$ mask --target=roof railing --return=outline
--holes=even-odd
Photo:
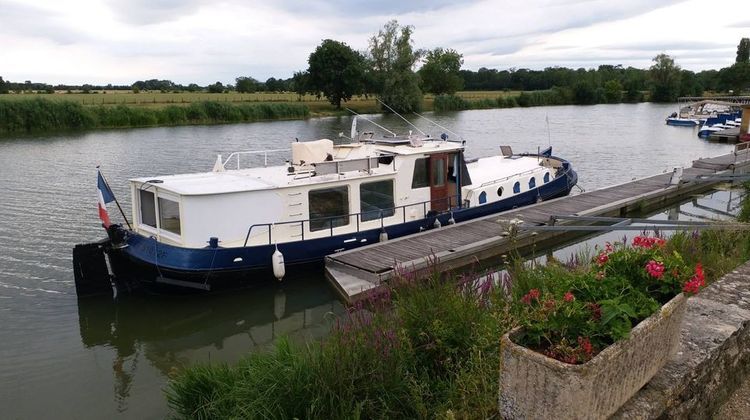
[[[241,161],[240,157],[243,156],[263,155],[263,166],[266,167],[268,166],[268,154],[275,154],[283,152],[290,152],[290,149],[275,149],[273,150],[251,151],[246,151],[232,152],[222,164],[225,170],[228,163],[234,158],[237,162],[236,169],[241,169]]]

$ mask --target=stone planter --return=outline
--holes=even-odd
[[[501,356],[499,406],[501,417],[507,419],[602,419],[611,415],[655,375],[677,349],[679,343],[681,322],[685,311],[687,297],[680,293],[657,312],[634,327],[628,339],[620,341],[606,348],[587,363],[579,365],[566,364],[516,344],[512,340],[519,330],[515,329],[504,335],[501,340]]]

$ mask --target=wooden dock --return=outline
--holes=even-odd
[[[672,173],[666,173],[635,180],[590,192],[560,198],[412,235],[330,255],[325,260],[327,277],[347,302],[354,302],[393,277],[400,268],[411,271],[423,270],[429,268],[444,271],[465,267],[480,261],[547,242],[560,241],[572,235],[568,232],[522,232],[509,239],[508,231],[514,223],[537,225],[549,224],[553,216],[577,215],[584,216],[625,216],[628,212],[656,210],[671,203],[711,189],[722,180],[697,180],[699,176],[730,173],[734,170],[750,166],[750,149],[741,148],[733,153],[694,161],[691,167],[683,170],[682,181],[672,183]]]

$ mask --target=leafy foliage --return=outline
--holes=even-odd
[[[651,91],[651,100],[657,102],[672,102],[676,101],[679,94],[680,82],[680,67],[676,65],[673,58],[663,53],[656,56],[653,60],[655,64],[650,67],[650,75],[652,84]]]
[[[437,48],[427,52],[424,64],[418,73],[420,77],[422,90],[436,95],[447,94],[452,94],[463,88],[463,80],[459,73],[461,66],[463,63],[462,55],[451,49]]]
[[[311,92],[320,93],[327,98],[332,105],[341,108],[341,102],[350,100],[352,96],[363,92],[364,58],[357,52],[344,43],[327,39],[309,56],[308,62],[307,79],[305,85],[305,89]]]
[[[571,270],[555,263],[527,270],[523,275],[526,281],[516,282],[517,309],[523,332],[515,339],[520,343],[566,363],[582,363],[589,360],[605,347],[627,337],[632,327],[658,310],[662,305],[681,292],[695,293],[706,284],[702,264],[690,268],[679,252],[667,246],[666,240],[656,237],[637,236],[630,247],[623,243],[608,244],[593,260],[591,264]]]
[[[400,26],[396,20],[391,20],[377,34],[371,37],[369,45],[370,62],[372,67],[372,79],[373,87],[381,100],[397,112],[406,113],[421,110],[422,100],[422,92],[419,86],[419,79],[414,70],[416,64],[422,56],[422,51],[413,49],[411,37],[413,30],[412,26]],[[389,111],[385,107],[383,111]]]
[[[737,48],[736,63],[746,63],[750,62],[750,38],[741,38]]]

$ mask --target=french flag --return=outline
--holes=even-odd
[[[99,216],[102,221],[105,228],[108,228],[111,224],[109,216],[106,208],[106,204],[115,201],[114,196],[109,186],[104,179],[100,171],[98,171],[98,208]]]

